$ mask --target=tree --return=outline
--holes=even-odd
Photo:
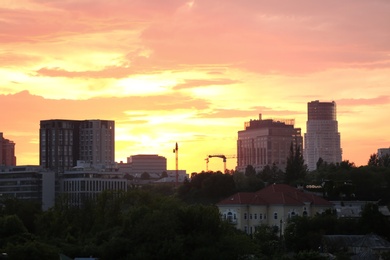
[[[388,240],[390,237],[389,233],[390,231],[390,223],[386,216],[385,216],[380,212],[377,204],[369,203],[367,203],[363,209],[362,214],[361,212],[361,217],[359,220],[359,224],[361,228],[364,233],[370,233],[372,232],[377,234],[381,236],[385,236]]]
[[[150,174],[146,172],[143,172],[141,175],[141,179],[144,180],[149,180],[150,178]]]
[[[166,171],[163,171],[161,175],[161,179],[162,178],[168,177],[168,175]]]
[[[316,169],[319,170],[324,163],[324,160],[320,157],[317,162],[316,165]]]
[[[247,165],[246,169],[245,170],[245,176],[249,177],[250,176],[254,176],[256,175],[256,171],[254,167],[251,165]]]
[[[286,183],[288,184],[292,184],[298,181],[302,181],[305,177],[307,172],[307,167],[304,163],[303,155],[302,154],[299,145],[296,145],[294,150],[294,146],[292,142],[291,144],[289,157],[287,158],[286,173]]]
[[[253,238],[258,245],[259,245],[261,253],[267,256],[270,256],[275,255],[281,251],[281,247],[280,240],[278,236],[278,229],[265,224],[256,227],[254,233]]]

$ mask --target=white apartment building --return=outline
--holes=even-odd
[[[340,134],[338,131],[338,122],[336,118],[336,102],[320,102],[317,100],[308,103],[308,119],[306,124],[307,128],[304,137],[304,159],[309,171],[314,171],[317,167],[317,163],[320,157],[324,162],[331,163],[338,163],[342,161],[342,151],[340,143]]]

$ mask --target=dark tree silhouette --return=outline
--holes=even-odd
[[[289,157],[287,158],[286,175],[286,183],[291,184],[295,183],[295,182],[303,180],[305,178],[307,171],[307,167],[304,163],[303,155],[302,154],[299,146],[297,145],[294,150],[294,146],[292,142],[291,144]]]

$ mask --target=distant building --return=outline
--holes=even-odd
[[[94,200],[104,191],[110,191],[118,195],[122,192],[127,191],[127,180],[123,178],[122,174],[116,172],[112,169],[107,169],[85,168],[82,166],[77,166],[70,170],[66,171],[62,174],[60,174],[58,179],[59,185],[59,189],[58,193],[65,198],[66,198],[69,204],[75,206],[80,206],[87,200]]]
[[[317,163],[320,157],[324,162],[331,163],[338,163],[342,161],[342,150],[340,144],[340,134],[338,131],[338,122],[336,118],[336,102],[320,102],[317,100],[308,103],[308,110],[307,131],[304,135],[304,159],[309,171],[314,171],[317,167]]]
[[[292,217],[297,216],[314,216],[315,214],[324,212],[325,210],[333,208],[333,204],[322,198],[313,194],[304,192],[300,190],[285,184],[272,184],[256,192],[239,192],[217,203],[222,218],[235,225],[237,229],[244,231],[249,234],[255,233],[255,227],[264,224],[278,227],[281,232],[283,232],[288,220]]]
[[[54,119],[52,120],[42,120],[40,123],[40,165],[45,168],[53,170],[57,172],[61,172],[68,170],[77,165],[77,160],[82,160],[87,162],[91,165],[103,165],[111,168],[115,163],[114,153],[115,151],[115,125],[114,121],[104,120],[70,120]]]
[[[378,158],[381,158],[387,155],[389,155],[390,157],[390,148],[380,148],[377,150]]]
[[[0,166],[16,166],[15,146],[15,143],[12,141],[4,138],[3,134],[4,133],[0,132]]]
[[[27,201],[33,201],[41,204],[43,210],[46,210],[54,206],[55,198],[55,173],[47,171],[38,166],[0,166],[0,196],[3,198],[14,198]]]
[[[261,113],[258,120],[252,120],[245,123],[245,130],[238,131],[237,152],[237,170],[243,172],[248,165],[252,165],[256,171],[260,171],[266,166],[276,165],[280,170],[285,170],[287,163],[287,159],[289,155],[291,144],[295,146],[293,147],[299,146],[302,152],[303,139],[300,128],[294,128],[294,120],[284,120],[262,119]]]
[[[150,173],[155,173],[160,174],[167,170],[167,160],[165,157],[153,154],[143,154],[139,155],[133,155],[127,158],[127,163],[131,165],[131,172],[134,173],[141,173],[145,172]]]

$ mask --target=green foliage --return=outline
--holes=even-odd
[[[219,173],[204,172],[193,176],[189,182],[185,182],[183,185],[179,187],[178,193],[178,197],[184,201],[190,203],[197,203],[212,204],[216,203],[222,199],[235,193],[235,183],[232,175]]]
[[[323,235],[344,234],[356,234],[356,232],[362,232],[357,221],[353,219],[338,219],[335,213],[330,211],[328,211],[322,214],[319,214],[313,217],[308,217],[296,216],[289,220],[284,233],[285,243],[288,249],[296,252],[317,250],[321,245],[321,240]]]
[[[256,171],[254,167],[251,165],[247,165],[246,169],[245,170],[245,176],[249,177],[250,176],[254,176],[256,175]]]
[[[24,225],[28,230],[30,232],[34,232],[35,224],[34,226],[35,217],[41,213],[41,208],[40,204],[34,201],[29,201],[19,200],[15,198],[3,198],[0,202],[3,205],[0,209],[1,214],[8,215],[16,215],[22,221]]]
[[[260,225],[255,228],[255,231],[253,237],[254,240],[259,247],[260,253],[266,256],[271,256],[278,255],[282,250],[281,243],[280,239],[277,234],[278,230],[274,228],[267,225]]]
[[[323,185],[323,192],[325,197],[330,200],[365,200],[370,201],[381,200],[382,203],[390,203],[390,167],[363,166],[359,167],[355,167],[354,164],[348,161],[344,161],[336,164],[331,164],[323,163],[321,167],[307,175],[305,179],[305,183]]]
[[[293,259],[296,260],[326,260],[330,258],[323,256],[321,256],[319,252],[315,251],[300,251],[295,255]]]
[[[21,259],[42,260],[47,260],[58,259],[59,257],[58,249],[54,246],[43,243],[33,240],[22,244],[16,243],[18,244],[9,244],[3,249],[8,255],[8,259],[12,260],[13,259],[17,260]]]
[[[266,165],[263,169],[258,175],[258,176],[263,182],[270,183],[284,183],[285,179],[285,173],[276,166],[276,164],[273,164],[271,168],[269,165]]]
[[[294,147],[293,143],[291,143],[290,149],[290,153],[287,159],[287,163],[285,173],[286,173],[285,178],[286,176],[285,182],[288,184],[296,184],[302,182],[303,182],[307,172],[307,167],[304,163],[303,155],[302,154],[299,146],[298,145]]]
[[[374,233],[387,238],[388,239],[390,239],[390,223],[387,217],[382,214],[379,210],[377,204],[369,203],[367,203],[364,208],[362,212],[361,217],[359,220],[359,225],[361,229],[362,233],[364,233],[364,234],[373,232]]]
[[[252,192],[257,191],[263,188],[264,188],[264,182],[258,177],[254,175],[246,176],[245,174],[238,172],[237,172],[233,174],[233,176],[235,187],[237,192]]]
[[[150,178],[150,174],[146,172],[143,172],[140,177],[142,180],[149,180]]]

